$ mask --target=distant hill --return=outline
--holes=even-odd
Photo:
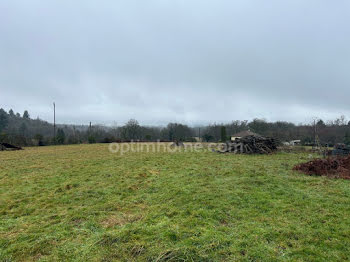
[[[303,145],[310,145],[314,143],[315,139],[315,128],[317,137],[322,144],[331,146],[337,143],[343,143],[350,144],[350,122],[343,116],[333,121],[328,121],[327,123],[320,119],[316,122],[298,125],[288,122],[281,121],[273,122],[268,122],[262,119],[255,119],[251,121],[241,121],[237,120],[224,124],[219,124],[215,123],[210,125],[198,127],[192,127],[179,123],[170,123],[164,127],[141,126],[135,119],[130,119],[127,123],[122,126],[116,127],[109,127],[98,125],[89,126],[85,125],[57,125],[55,138],[53,124],[47,122],[40,119],[31,119],[27,110],[21,115],[10,110],[7,112],[0,108],[0,142],[5,142],[20,146],[48,145],[55,144],[98,143],[107,143],[115,141],[183,141],[194,142],[199,136],[203,141],[212,142],[216,142],[230,139],[230,136],[239,132],[250,130],[263,136],[276,138],[281,142],[295,140],[301,140]]]
[[[21,116],[19,113],[15,114],[11,109],[8,113],[4,109],[0,109],[0,142],[6,142],[18,145],[26,146],[31,145],[48,145],[54,143],[54,125],[38,118],[36,119],[31,119],[27,110]],[[60,129],[64,132],[65,140],[69,138],[71,143],[77,142],[76,143],[80,142],[80,136],[85,137],[81,135],[88,131],[88,126],[59,125],[57,125],[56,130],[56,135]]]

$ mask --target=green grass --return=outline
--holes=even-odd
[[[350,181],[307,176],[290,170],[294,165],[308,160],[308,153],[280,153],[269,156],[252,156],[220,154],[205,151],[194,153],[129,153],[122,155],[109,153],[107,145],[78,145],[52,147],[30,148],[15,152],[0,152],[0,261],[245,261],[339,261],[350,260]]]

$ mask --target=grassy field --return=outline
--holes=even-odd
[[[280,153],[269,156],[251,156],[218,154],[206,151],[179,153],[143,153],[131,152],[123,155],[110,153],[106,144],[30,148],[16,152],[0,152],[0,261],[245,261],[339,261],[350,260],[350,181],[329,179],[324,177],[310,177],[290,170],[294,165],[308,160],[308,153]]]

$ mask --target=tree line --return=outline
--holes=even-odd
[[[326,122],[320,119],[315,122],[307,124],[297,124],[281,121],[273,122],[269,122],[262,119],[255,119],[251,121],[244,121],[236,120],[229,123],[215,123],[210,125],[194,127],[179,123],[169,123],[166,127],[140,125],[138,121],[134,119],[130,120],[122,126],[82,125],[57,125],[56,133],[52,124],[38,118],[33,120],[26,109],[23,114],[15,113],[12,109],[7,112],[3,109],[0,109],[0,142],[6,142],[21,146],[64,144],[95,143],[102,143],[136,141],[181,141],[194,142],[199,140],[207,142],[216,142],[228,140],[230,136],[241,131],[250,130],[261,135],[275,138],[280,141],[301,140],[303,144],[313,144],[316,133],[319,143],[324,144],[333,145],[337,143],[343,143],[350,144],[350,124],[344,116],[334,120]]]

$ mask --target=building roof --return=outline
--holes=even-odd
[[[250,131],[248,130],[244,131],[242,131],[238,133],[232,135],[231,137],[241,137],[252,136],[256,136],[260,137],[262,136],[258,134]]]

